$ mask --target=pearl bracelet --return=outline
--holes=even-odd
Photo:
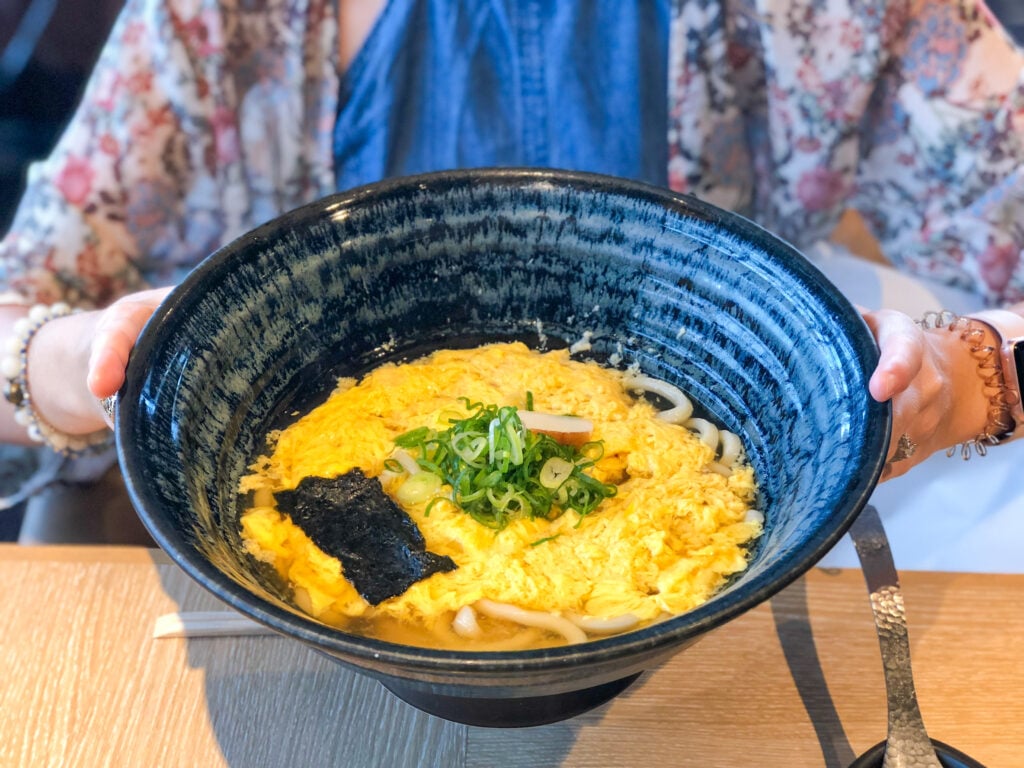
[[[29,438],[35,442],[46,444],[55,451],[65,456],[75,456],[103,449],[112,442],[112,431],[105,429],[85,435],[72,435],[59,431],[42,419],[33,406],[28,386],[28,352],[31,341],[38,330],[49,321],[81,311],[62,302],[51,305],[36,305],[31,308],[27,316],[16,321],[14,327],[14,333],[3,352],[3,357],[0,361],[0,373],[5,378],[4,397],[15,409],[15,421],[26,429]]]

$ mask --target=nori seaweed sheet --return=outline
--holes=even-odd
[[[377,478],[369,478],[358,468],[333,478],[304,477],[294,491],[281,491],[275,494],[279,510],[290,517],[322,551],[340,560],[346,577],[364,599],[373,605],[403,593],[414,583],[435,573],[453,571],[457,566],[451,558],[427,551],[422,534],[413,520],[386,494]]]

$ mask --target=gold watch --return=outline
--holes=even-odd
[[[1022,382],[1024,382],[1024,317],[1007,310],[988,310],[968,315],[973,319],[979,320],[991,328],[998,341],[998,348],[1006,393],[1005,399],[1013,425],[1003,434],[994,436],[997,443],[1002,443],[1024,436],[1024,403],[1022,403]]]

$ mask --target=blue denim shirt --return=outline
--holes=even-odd
[[[339,190],[394,176],[460,167],[507,166],[551,167],[602,172],[667,186],[667,91],[669,0],[390,0],[343,80],[333,143]]]

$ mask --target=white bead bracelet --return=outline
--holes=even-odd
[[[13,336],[9,339],[0,362],[0,373],[5,378],[4,397],[15,409],[14,415],[16,422],[24,427],[30,439],[47,445],[55,451],[66,456],[74,456],[102,449],[112,442],[112,431],[105,429],[85,435],[72,435],[57,430],[40,417],[33,407],[28,385],[28,350],[33,337],[40,328],[51,320],[81,311],[61,302],[51,305],[36,305],[31,308],[27,316],[16,321]]]

